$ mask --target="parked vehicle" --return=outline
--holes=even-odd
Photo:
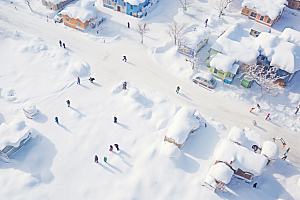
[[[58,23],[62,23],[63,22],[62,15],[61,14],[57,14],[54,18],[54,21]]]
[[[215,88],[217,83],[215,78],[213,77],[211,73],[207,72],[205,73],[200,73],[195,76],[195,77],[191,80],[195,83],[200,85],[211,89]]]

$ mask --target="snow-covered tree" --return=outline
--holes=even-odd
[[[31,1],[33,0],[24,0],[24,1],[28,6],[33,13],[33,11],[31,7]]]
[[[169,23],[167,32],[174,41],[175,46],[176,45],[179,44],[183,37],[184,33],[184,31],[187,25],[185,23],[181,24],[176,23],[178,22],[174,22],[170,24]]]
[[[193,0],[177,0],[178,2],[178,7],[183,9],[184,10],[191,6],[191,4],[195,1]]]
[[[275,67],[269,67],[269,68],[262,65],[259,65],[253,64],[249,66],[248,66],[245,73],[246,74],[249,76],[260,86],[261,90],[261,95],[262,97],[265,93],[269,93],[272,96],[277,96],[278,92],[279,92],[279,88],[278,84],[275,84],[276,81],[281,78],[282,77],[280,77],[276,75],[276,71],[279,69]]]
[[[137,30],[138,32],[141,36],[141,43],[143,43],[143,37],[145,33],[149,31],[149,29],[146,23],[141,22],[139,23],[138,24],[138,29]]]
[[[232,0],[210,0],[210,3],[213,9],[217,10],[219,14],[219,18],[223,13],[223,12],[226,8],[228,5]]]

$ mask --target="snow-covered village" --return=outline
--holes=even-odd
[[[200,200],[300,200],[300,10],[300,0],[46,0],[0,0],[0,200]]]

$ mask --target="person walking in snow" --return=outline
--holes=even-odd
[[[127,23],[129,30],[130,28],[130,23],[128,21],[128,25]]]
[[[65,101],[67,102],[67,106],[70,107],[70,100]]]
[[[253,120],[253,125],[256,126],[257,124],[255,120]]]
[[[257,103],[257,108],[260,109],[260,105],[258,104]]]
[[[119,151],[119,145],[118,144],[114,144],[115,148],[116,146],[117,151]]]
[[[123,61],[127,62],[127,60],[126,56],[123,56]]]
[[[65,43],[63,43],[63,47],[66,48],[65,45]]]
[[[60,47],[62,47],[62,43],[60,39],[59,42]]]
[[[266,117],[266,121],[268,118],[270,120],[269,116],[270,118],[270,114],[269,113]]]
[[[257,183],[254,183],[253,186],[253,188],[256,188],[257,187]]]
[[[77,80],[77,84],[81,85],[80,84],[80,78],[78,76]]]
[[[92,82],[96,79],[91,77],[89,79],[91,83],[94,83]]]
[[[296,114],[297,114],[300,108],[300,103],[298,107],[296,107],[295,115]]]
[[[252,107],[250,110],[250,113],[256,108]]]
[[[176,90],[177,95],[178,94],[180,89],[179,85]]]
[[[98,163],[98,157],[99,156],[95,155],[95,161],[94,162]]]
[[[114,123],[117,123],[117,118],[115,114],[114,119]]]
[[[286,160],[287,156],[286,154],[282,159],[282,160]]]
[[[55,121],[58,125],[59,124],[58,119],[58,117],[55,117]]]
[[[107,157],[104,157],[104,162],[108,163],[107,162]]]
[[[123,90],[126,90],[127,83],[125,81],[123,84]]]
[[[207,27],[208,19],[206,19],[205,22],[205,27]]]
[[[288,148],[286,152],[285,151],[284,156],[289,152],[290,148]]]
[[[113,146],[111,144],[110,147],[109,151],[113,151]]]

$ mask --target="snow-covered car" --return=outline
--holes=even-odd
[[[62,23],[63,22],[62,15],[61,14],[57,14],[54,18],[55,24],[57,22],[58,23]]]
[[[195,77],[191,80],[195,83],[211,89],[215,88],[217,83],[215,78],[213,77],[211,73],[207,72],[205,73],[200,73],[195,76]]]

